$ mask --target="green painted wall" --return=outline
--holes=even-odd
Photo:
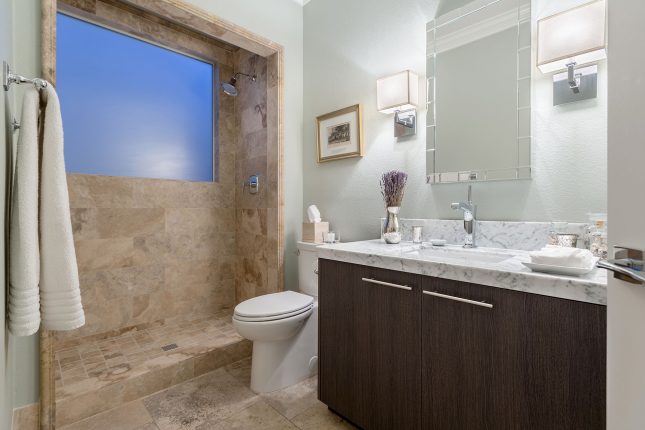
[[[5,325],[5,306],[0,306],[0,320],[4,326],[0,332],[0,428],[6,429],[10,427],[11,413],[13,402],[11,374],[9,367],[9,359],[8,336]],[[12,9],[11,0],[0,0],[0,59],[11,59],[11,33],[12,29],[11,24]],[[6,149],[8,145],[7,117],[11,114],[7,111],[8,99],[7,93],[2,92],[2,99],[0,103],[0,143],[2,147],[0,151],[0,190],[6,190]],[[4,264],[0,264],[0,278],[4,286],[0,291],[0,296],[2,303],[6,303],[5,290],[5,269]],[[6,192],[4,198],[0,199],[0,214],[5,212]],[[0,261],[4,261],[4,247],[0,247]],[[0,232],[0,239],[5,243],[5,232],[3,228]]]
[[[5,324],[5,306],[1,307],[0,316],[3,326],[0,335],[0,429],[10,428],[11,416],[13,408],[36,402],[38,398],[38,335],[25,338],[15,338],[8,333]],[[28,76],[40,74],[40,0],[0,0],[0,60],[7,60],[15,71]],[[3,190],[3,197],[0,201],[0,213],[4,214],[6,209],[7,161],[11,156],[17,135],[12,133],[10,122],[13,117],[19,117],[23,90],[14,86],[9,93],[3,91],[0,106],[0,141],[2,148],[0,152],[0,190]],[[5,283],[5,265],[0,263],[0,279]],[[0,247],[0,261],[5,261],[5,247]],[[4,228],[0,233],[0,239],[6,244],[6,238]],[[5,302],[6,288],[1,289],[2,302]]]

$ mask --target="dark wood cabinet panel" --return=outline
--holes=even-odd
[[[605,426],[606,307],[504,289],[320,259],[319,283],[319,398],[333,410],[365,429],[496,430],[601,430]],[[422,293],[423,291],[492,304],[492,308]],[[410,290],[366,282],[362,278],[405,286]]]
[[[368,322],[366,330],[369,352],[366,356],[369,379],[371,413],[367,429],[419,429],[421,425],[421,412],[419,399],[421,395],[421,363],[422,357],[420,341],[421,325],[420,276],[381,269],[373,269],[370,274],[371,279],[407,286],[410,290],[404,290],[389,286],[365,283],[364,287],[367,291],[369,311]]]
[[[320,260],[319,323],[319,398],[333,410],[360,426],[368,429],[420,428],[420,414],[421,376],[420,372],[421,350],[419,340],[421,324],[419,276],[324,260]],[[409,290],[366,282],[362,278],[405,285]]]
[[[486,287],[492,292],[491,301],[494,305],[494,310],[492,314],[493,346],[493,365],[490,370],[493,383],[490,389],[491,395],[491,411],[494,415],[494,429],[515,430],[531,430],[525,419],[531,398],[527,397],[523,379],[525,361],[527,357],[524,342],[528,335],[524,322],[525,318],[525,301],[528,294],[497,288]]]
[[[524,429],[605,429],[606,423],[606,307],[602,306],[541,296],[526,294],[523,323],[525,334],[521,339],[524,352],[522,380],[526,402]]]
[[[606,308],[602,306],[497,288],[487,287],[442,279],[424,278],[423,289],[477,301],[484,301],[493,305],[492,309],[425,295],[423,301],[423,412],[424,428],[435,429],[549,430],[574,429],[599,430],[605,428]]]
[[[492,327],[494,309],[444,298],[423,294],[422,352],[423,360],[422,372],[423,388],[423,428],[430,429],[460,430],[465,429],[492,429],[494,416],[491,411],[493,376],[491,370],[494,364],[492,351],[494,339]],[[423,279],[423,290],[469,300],[491,302],[491,293],[490,288],[427,277]]]
[[[366,338],[361,332],[367,327],[367,297],[364,297],[361,278],[369,276],[367,268],[355,265],[348,265],[321,259],[319,265],[319,398],[332,409],[361,426],[367,426],[370,409],[365,399],[370,395],[366,383],[368,377],[364,359],[369,353]]]

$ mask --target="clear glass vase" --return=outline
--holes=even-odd
[[[383,237],[386,243],[391,244],[396,244],[400,243],[401,239],[401,231],[398,216],[399,210],[400,212],[400,207],[387,207],[387,217],[383,229]]]

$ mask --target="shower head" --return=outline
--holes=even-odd
[[[230,96],[235,97],[239,95],[239,91],[236,86],[237,81],[237,77],[240,75],[247,77],[250,81],[255,82],[258,76],[254,75],[250,75],[243,73],[239,72],[233,75],[229,81],[221,84],[223,89],[224,93]]]
[[[222,83],[222,86],[224,93],[230,96],[236,97],[239,93],[238,89],[235,86],[235,80],[231,78],[231,81],[224,83]]]

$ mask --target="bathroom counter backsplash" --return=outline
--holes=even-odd
[[[489,252],[497,255],[507,254],[509,258],[496,262],[487,262],[476,259],[456,259],[448,254],[445,259],[438,252],[430,257],[414,252],[421,247],[410,242],[402,242],[397,245],[390,245],[381,240],[371,240],[322,246],[318,248],[320,258],[387,269],[477,284],[602,305],[606,305],[606,291],[607,275],[605,270],[596,268],[588,274],[578,277],[564,276],[536,273],[522,265],[522,261],[530,261],[527,250],[478,248],[475,252]],[[513,235],[500,235],[506,238]],[[461,247],[449,247],[455,250]],[[536,248],[543,246],[542,242]]]
[[[550,222],[520,222],[498,221],[477,221],[477,231],[476,235],[477,245],[481,247],[522,250],[529,251],[541,249],[547,244],[549,233],[552,227]],[[412,241],[412,226],[423,226],[423,241],[428,243],[430,239],[444,239],[450,244],[463,244],[465,234],[462,220],[414,219],[400,219],[403,241]],[[579,247],[582,240],[586,223],[567,223],[567,233],[579,234]]]

